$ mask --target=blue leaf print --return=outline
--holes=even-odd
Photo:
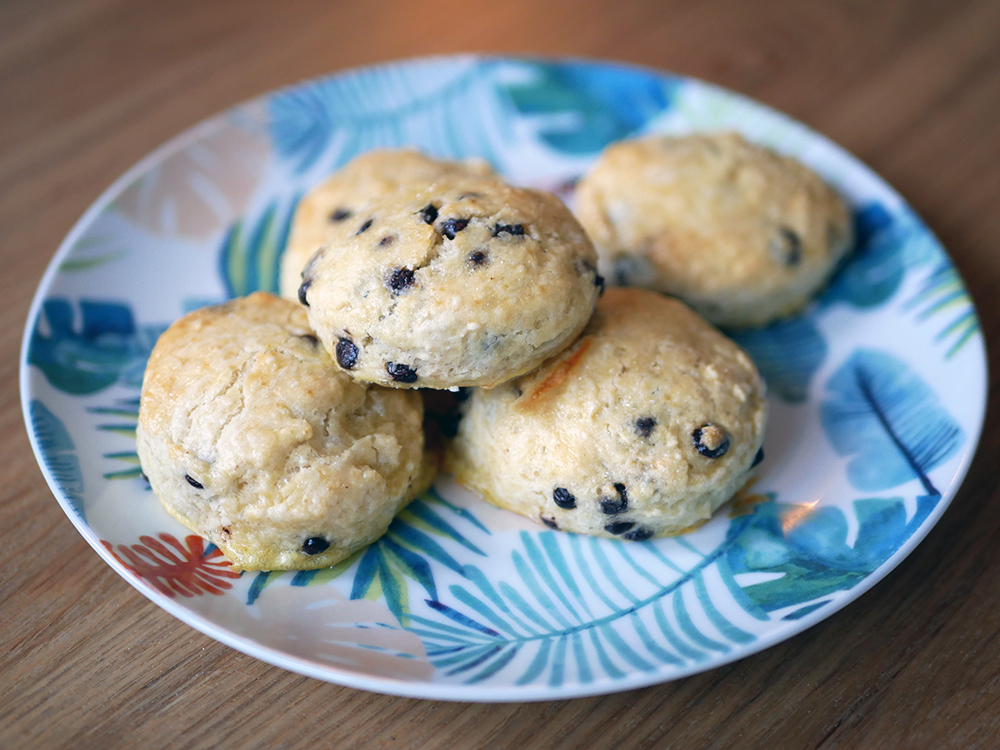
[[[844,267],[835,275],[823,297],[824,302],[843,301],[860,308],[876,307],[887,301],[897,291],[905,273],[901,248],[901,239],[894,219],[881,203],[871,203],[856,210],[854,217],[855,249]]]
[[[919,266],[943,254],[932,234],[911,210],[903,208],[891,214],[881,203],[873,202],[856,209],[854,217],[855,249],[833,279],[820,300],[825,304],[841,301],[859,308],[872,308],[884,304],[897,292],[908,269]]]
[[[136,327],[130,307],[120,303],[83,300],[79,302],[80,318],[78,322],[70,301],[62,298],[51,298],[43,301],[41,313],[36,320],[28,351],[28,362],[38,367],[53,386],[64,392],[76,395],[95,393],[117,382],[137,388],[141,385],[142,373],[151,350],[163,328],[150,326]]]
[[[853,486],[866,491],[879,491],[894,487],[916,478],[920,480],[928,494],[938,494],[927,473],[953,455],[964,439],[960,426],[942,407],[936,395],[905,363],[886,353],[860,348],[840,367],[827,384],[829,396],[821,405],[821,422],[838,455],[855,456],[848,464],[847,475]]]
[[[680,569],[652,543],[632,544],[571,535],[521,532],[521,548],[513,550],[511,560],[518,575],[517,584],[491,580],[489,573],[465,565],[467,584],[447,587],[456,604],[428,599],[428,607],[444,619],[410,614],[408,629],[420,636],[434,665],[450,675],[463,675],[464,683],[477,683],[510,669],[516,685],[544,679],[552,686],[574,678],[585,684],[603,677],[623,678],[629,670],[653,672],[665,664],[675,665],[706,660],[708,651],[728,652],[734,644],[750,643],[756,637],[728,620],[712,600],[702,574],[725,555],[725,545],[708,554],[700,554],[681,539],[674,542],[695,553],[695,563],[687,570]],[[570,662],[576,675],[566,675]],[[572,648],[572,662],[565,656]]]
[[[283,91],[271,97],[268,104],[270,129],[276,152],[293,164],[296,172],[303,173],[325,158],[332,168],[347,162],[352,157],[378,147],[416,146],[433,153],[454,158],[476,156],[495,162],[496,156],[488,131],[477,122],[469,123],[470,116],[489,119],[502,137],[510,135],[512,127],[497,104],[493,79],[499,63],[489,60],[456,62],[428,60],[414,62],[404,67],[381,66],[319,80]]]
[[[908,308],[921,307],[917,320],[923,321],[942,313],[953,311],[953,317],[935,337],[935,341],[950,340],[951,344],[945,355],[946,359],[950,359],[975,335],[980,332],[980,325],[971,299],[956,269],[947,258],[943,258],[926,278],[920,291],[909,301]]]
[[[524,64],[528,80],[507,84],[506,91],[512,107],[522,115],[539,119],[537,131],[544,142],[557,151],[573,155],[595,154],[609,143],[635,134],[652,119],[670,108],[678,83],[661,75],[636,69],[599,64],[538,61]]]
[[[277,295],[279,290],[280,257],[286,245],[293,215],[299,196],[294,196],[290,205],[283,208],[276,202],[271,203],[264,212],[247,230],[244,218],[234,222],[224,236],[219,253],[219,271],[225,285],[227,297],[241,297],[256,291],[266,291]]]
[[[754,514],[735,519],[727,534],[727,554],[718,567],[724,578],[747,573],[771,573],[780,577],[743,587],[743,591],[759,606],[769,612],[809,602],[807,606],[788,615],[783,619],[799,619],[828,601],[814,601],[849,589],[870,575],[901,547],[924,522],[940,500],[940,495],[917,496],[917,511],[908,522],[902,498],[856,500],[853,505],[858,523],[858,533],[852,546],[847,544],[848,521],[839,508],[812,504],[765,503],[757,506]]]
[[[814,375],[826,357],[828,344],[809,315],[800,317],[775,323],[765,328],[726,331],[730,336],[748,352],[767,382],[769,393],[791,403],[803,403],[807,398],[810,384]]]
[[[84,484],[80,464],[75,452],[75,446],[63,423],[38,399],[30,401],[30,412],[31,428],[46,467],[56,484],[65,496],[80,519],[85,520],[83,497]]]

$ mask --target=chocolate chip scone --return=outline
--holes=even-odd
[[[652,137],[609,145],[578,185],[576,200],[577,214],[598,248],[601,270],[611,283],[646,287],[680,297],[714,324],[736,326],[762,325],[798,311],[821,288],[852,244],[851,216],[842,198],[803,164],[728,133],[677,137]]]
[[[682,303],[647,290],[612,288],[603,296],[589,325],[574,345],[533,372],[492,390],[473,389],[463,406],[457,437],[450,444],[446,466],[459,481],[498,507],[510,509],[554,529],[636,541],[681,533],[704,522],[748,480],[761,453],[767,412],[764,383],[747,354]]]
[[[434,468],[425,456],[421,404],[418,394],[380,388],[355,381],[338,370],[308,326],[304,311],[297,304],[263,293],[193,312],[173,324],[158,340],[147,366],[142,388],[137,441],[141,467],[165,508],[184,525],[214,542],[237,568],[251,570],[312,569],[333,565],[383,534],[397,511],[432,482]]]
[[[350,232],[333,234],[305,269],[298,299],[307,306],[310,324],[341,367],[358,379],[399,387],[447,388],[455,386],[494,386],[530,370],[572,342],[589,319],[603,282],[596,271],[596,252],[582,228],[562,202],[550,193],[512,187],[496,179],[454,178],[426,188],[402,188],[387,198],[370,203],[364,212],[351,218]]]
[[[408,184],[429,184],[454,176],[487,176],[493,173],[491,167],[483,160],[439,161],[411,149],[385,149],[367,152],[356,157],[305,195],[296,207],[280,267],[280,291],[282,296],[294,300],[301,282],[302,269],[332,231],[347,224],[371,200],[385,196]]]

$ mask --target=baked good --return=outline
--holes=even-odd
[[[427,184],[453,176],[486,176],[492,174],[492,168],[484,160],[472,159],[460,162],[436,160],[412,149],[378,149],[357,156],[324,181],[305,194],[296,207],[280,266],[280,292],[283,297],[294,300],[301,282],[301,272],[310,258],[323,243],[330,231],[350,220],[371,200],[391,193],[406,184]]]
[[[303,309],[295,303],[261,292],[189,314],[171,325],[157,342],[145,371],[136,440],[142,469],[166,509],[184,525],[214,542],[238,570],[314,569],[334,564],[381,536],[401,506],[430,485],[434,470],[424,451],[421,402],[417,394],[375,387],[354,381],[337,368],[310,329]]]
[[[349,231],[333,233],[304,270],[298,297],[308,308],[310,324],[337,362],[355,378],[397,387],[449,388],[459,386],[493,386],[530,370],[574,340],[592,313],[602,282],[596,271],[596,252],[582,228],[562,202],[550,193],[512,187],[497,179],[450,178],[427,187],[409,186],[371,203],[350,221]]]
[[[800,310],[826,281],[852,244],[851,217],[843,199],[814,173],[799,162],[749,142],[735,133],[661,136],[619,142],[607,147],[577,186],[576,212],[598,248],[601,272],[614,284],[641,286],[678,296],[716,325],[759,326]]]
[[[750,359],[740,348],[678,300],[638,288],[608,288],[582,336],[571,347],[535,371],[491,390],[474,389],[463,405],[457,436],[449,446],[446,465],[459,481],[496,506],[519,513],[554,529],[636,541],[681,533],[704,522],[748,480],[761,450],[767,413],[764,384]]]

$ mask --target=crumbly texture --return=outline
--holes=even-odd
[[[251,570],[314,569],[334,564],[381,536],[399,509],[431,484],[434,469],[425,455],[419,395],[358,383],[338,370],[312,332],[300,305],[263,293],[193,312],[173,324],[160,338],[151,355],[143,381],[137,439],[141,467],[165,508],[187,527],[216,543],[236,568]]]
[[[680,297],[714,324],[732,326],[757,326],[799,311],[825,283],[853,242],[849,210],[840,196],[800,162],[751,143],[734,133],[671,137],[655,137],[621,142],[608,146],[579,184],[575,202],[578,216],[597,246],[601,270],[612,283],[650,288]]]
[[[764,383],[750,359],[739,347],[679,301],[643,289],[612,288],[603,296],[589,325],[574,345],[530,374],[492,390],[473,389],[463,408],[457,435],[449,447],[446,466],[464,484],[498,507],[515,511],[553,529],[633,541],[685,532],[704,522],[749,479],[762,446],[767,413]]]
[[[529,371],[573,341],[589,319],[603,282],[597,274],[595,249],[582,228],[562,202],[552,194],[510,186],[496,179],[453,178],[426,188],[402,188],[351,219],[348,232],[334,234],[304,270],[298,298],[308,306],[309,322],[338,363],[358,379],[398,387],[444,388],[475,385],[491,387]]]
[[[371,200],[383,197],[408,184],[429,184],[454,176],[489,176],[493,171],[485,161],[473,159],[461,162],[436,160],[417,151],[406,149],[386,149],[367,152],[356,157],[305,195],[296,207],[280,267],[280,292],[283,297],[295,300],[302,280],[301,272],[313,254],[319,249],[330,233],[345,224],[354,225],[352,220]]]

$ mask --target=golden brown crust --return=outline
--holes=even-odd
[[[283,297],[295,301],[302,279],[301,272],[311,257],[338,226],[357,214],[371,201],[385,196],[408,184],[428,185],[452,176],[489,176],[493,171],[485,161],[469,160],[461,162],[437,160],[411,149],[380,149],[367,152],[354,158],[331,176],[308,192],[299,203],[294,214],[280,268],[280,290]]]
[[[434,470],[424,453],[421,403],[417,395],[359,384],[337,370],[313,334],[299,305],[262,293],[193,312],[173,324],[157,341],[144,377],[136,442],[143,470],[163,504],[178,520],[215,543],[239,569],[309,569],[332,565],[382,535],[398,509],[430,484]]]
[[[346,227],[333,235],[305,271],[305,294],[310,322],[330,352],[350,346],[349,356],[342,363],[355,378],[396,387],[494,386],[530,370],[572,342],[589,319],[598,295],[596,254],[583,229],[559,199],[548,193],[509,186],[497,179],[452,179],[427,188],[402,188],[387,198],[372,203]]]
[[[850,216],[844,201],[814,173],[798,162],[728,133],[648,138],[617,143],[607,148],[577,187],[577,213],[598,247],[602,270],[612,283],[642,286],[678,296],[711,321],[721,325],[760,325],[797,311],[814,295],[852,244]]]
[[[492,503],[565,530],[608,537],[645,538],[679,533],[705,520],[747,480],[763,440],[767,411],[764,383],[744,351],[679,301],[646,290],[614,288],[607,291],[583,334],[582,344],[537,370],[491,391],[475,390],[464,406],[458,434],[450,447],[446,463],[457,479]]]

